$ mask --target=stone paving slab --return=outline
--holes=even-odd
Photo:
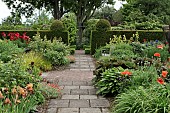
[[[79,95],[62,95],[61,99],[79,99]]]
[[[100,109],[98,108],[80,108],[80,113],[102,113]]]
[[[102,113],[110,113],[109,109],[107,108],[102,108]]]
[[[79,113],[79,108],[59,108],[58,111],[58,113]]]
[[[89,93],[87,89],[72,89],[71,91],[71,95],[79,95],[77,94],[82,95],[88,95]]]
[[[51,100],[49,104],[48,108],[60,108],[67,107],[68,109],[69,104],[69,100],[65,100],[55,99],[51,99]]]
[[[79,89],[79,86],[65,86],[64,89]]]
[[[95,89],[94,86],[80,86],[80,89]]]
[[[62,95],[67,95],[71,94],[71,89],[62,89],[61,92]]]
[[[104,99],[93,99],[95,100],[90,100],[90,103],[91,107],[96,107],[94,108],[99,107],[106,107],[106,108],[110,106],[110,104],[108,100]]]
[[[51,108],[47,110],[47,113],[57,113],[57,108]]]
[[[88,89],[90,95],[95,95],[97,90],[98,89]]]
[[[90,107],[89,104],[89,100],[70,100],[70,104],[69,107],[72,108],[86,108]]]
[[[98,98],[97,95],[80,95],[80,99],[97,99]]]
[[[85,81],[73,81],[73,85],[76,86],[81,86],[79,85],[86,86],[87,84],[87,82]]]
[[[59,81],[58,84],[59,86],[63,86],[64,85],[69,86],[73,84],[72,81]]]

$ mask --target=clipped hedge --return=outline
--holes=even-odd
[[[90,44],[91,50],[91,54],[94,54],[95,53],[95,49],[96,49],[102,46],[106,45],[106,43],[109,43],[111,37],[112,39],[113,37],[113,35],[123,35],[121,36],[125,35],[127,39],[131,39],[129,38],[132,37],[134,33],[135,34],[137,31],[139,35],[139,41],[142,42],[143,42],[143,38],[144,39],[148,40],[146,41],[151,40],[161,40],[161,41],[165,40],[165,36],[163,32],[164,31],[159,30],[161,31],[151,30],[149,31],[145,30],[131,31],[133,30],[129,31],[125,30],[118,31],[120,30],[114,30],[116,31],[112,31],[102,32],[102,33],[98,31],[92,31],[91,34],[91,39]]]
[[[12,30],[0,30],[0,38],[2,38],[2,37],[1,33],[4,32],[7,34],[11,32],[16,32],[20,33],[21,36],[25,31],[27,33],[25,34],[31,38],[37,34],[37,32],[39,32],[42,39],[43,39],[46,34],[47,38],[47,39],[51,40],[55,37],[60,38],[61,37],[63,42],[66,44],[69,44],[69,33],[65,31],[64,32],[60,32],[45,30],[41,30],[37,31],[36,29],[36,31],[32,30],[28,31],[14,30],[16,31]]]

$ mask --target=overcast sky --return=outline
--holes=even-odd
[[[0,23],[3,21],[1,20],[9,16],[10,15],[10,11],[4,2],[1,1],[3,0],[0,0]],[[116,4],[115,5],[115,9],[119,9],[121,6],[121,2],[117,0]],[[23,21],[25,20],[24,18]]]

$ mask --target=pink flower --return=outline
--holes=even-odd
[[[6,37],[6,36],[5,32],[3,32],[0,34],[4,37]]]

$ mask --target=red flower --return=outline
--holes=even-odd
[[[163,79],[159,77],[157,80],[158,83],[164,85],[162,84],[166,84],[165,83]]]
[[[4,37],[6,37],[6,36],[5,32],[3,32],[0,34]]]
[[[155,53],[154,56],[156,57],[160,57],[160,53]]]
[[[131,75],[132,73],[127,70],[123,72],[120,73],[123,75]]]
[[[167,71],[162,71],[162,77],[166,78],[166,77],[168,73]]]
[[[163,45],[157,45],[157,48],[162,49],[163,49]]]

